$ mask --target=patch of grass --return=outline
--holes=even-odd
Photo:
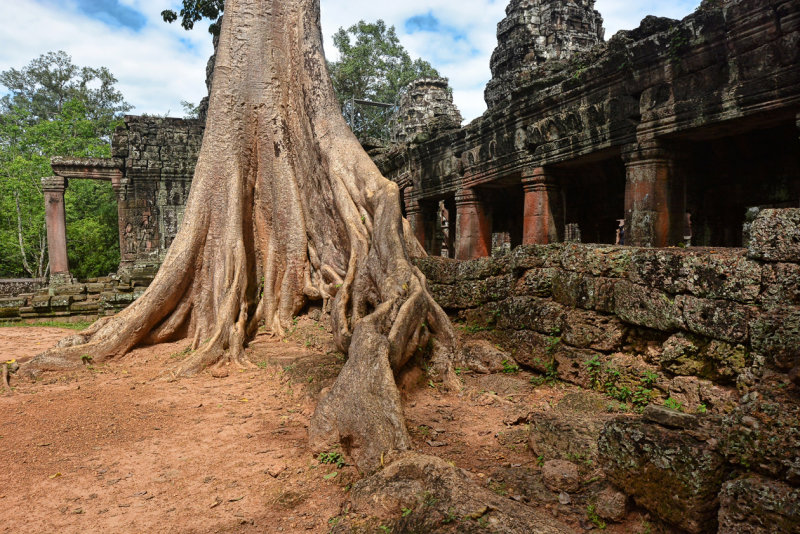
[[[92,322],[73,322],[75,323],[56,321],[49,321],[45,322],[35,323],[13,322],[0,322],[0,328],[7,327],[50,327],[74,330],[81,331],[79,330],[84,330],[93,324]]]
[[[259,369],[266,369],[268,366],[268,362],[266,361],[260,361],[256,364]]]

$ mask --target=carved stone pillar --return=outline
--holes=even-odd
[[[632,145],[624,154],[626,169],[625,214],[624,241],[625,245],[659,247],[674,246],[682,242],[685,217],[685,192],[684,181],[676,171],[676,154],[654,141]]]
[[[51,279],[51,285],[71,280],[69,272],[66,242],[66,226],[64,196],[67,185],[67,180],[59,176],[41,178],[45,202],[45,212]]]
[[[564,218],[563,209],[563,203],[560,186],[556,182],[551,174],[544,168],[540,167],[524,172],[522,180],[524,195],[523,244],[545,244],[563,241]]]
[[[465,260],[489,256],[491,251],[491,229],[484,205],[476,191],[472,189],[462,189],[455,195],[456,213],[456,259]]]
[[[418,200],[412,198],[413,191],[413,187],[408,187],[403,190],[406,212],[406,217],[410,224],[415,236],[424,249],[426,245],[426,235],[425,222],[423,210]]]

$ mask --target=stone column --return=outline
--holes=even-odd
[[[71,277],[69,273],[66,242],[66,228],[64,195],[68,180],[59,176],[54,176],[41,179],[44,194],[46,223],[51,279],[51,285],[69,281]]]
[[[426,246],[426,236],[424,215],[422,207],[418,201],[412,198],[413,191],[413,187],[408,187],[403,190],[406,212],[406,217],[410,224],[415,236],[424,249]]]
[[[465,260],[489,256],[491,251],[491,228],[483,204],[475,190],[471,189],[462,189],[455,195],[456,211],[456,222],[455,251],[456,259]]]
[[[684,182],[676,171],[676,154],[654,140],[630,146],[623,154],[626,166],[625,217],[625,245],[659,247],[674,246],[682,242],[685,217],[685,199]]]
[[[523,172],[522,182],[524,194],[523,244],[545,244],[563,241],[564,219],[561,191],[551,172],[541,167]]]

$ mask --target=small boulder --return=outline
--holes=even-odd
[[[511,356],[500,350],[489,342],[485,340],[472,340],[464,343],[463,348],[464,359],[469,369],[478,373],[483,374],[495,373],[500,372],[507,368],[515,368],[518,366]]]
[[[627,496],[623,493],[610,486],[604,489],[598,494],[595,506],[595,510],[599,517],[607,521],[618,522],[623,521],[627,513],[627,504],[628,500]]]
[[[570,462],[562,460],[551,460],[544,463],[542,470],[545,485],[553,492],[577,492],[580,488],[580,478],[577,466]]]

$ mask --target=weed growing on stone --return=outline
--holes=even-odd
[[[319,453],[318,460],[321,464],[335,464],[337,468],[341,468],[347,465],[342,456],[339,452],[331,451]]]
[[[678,411],[683,412],[683,403],[679,402],[671,397],[668,397],[664,402],[664,406],[671,409]]]
[[[503,373],[512,374],[517,374],[520,370],[519,366],[505,358],[501,363],[503,367]]]
[[[593,505],[587,505],[587,519],[593,523],[598,529],[602,530],[606,528],[606,523],[597,515],[596,511],[596,507]]]

